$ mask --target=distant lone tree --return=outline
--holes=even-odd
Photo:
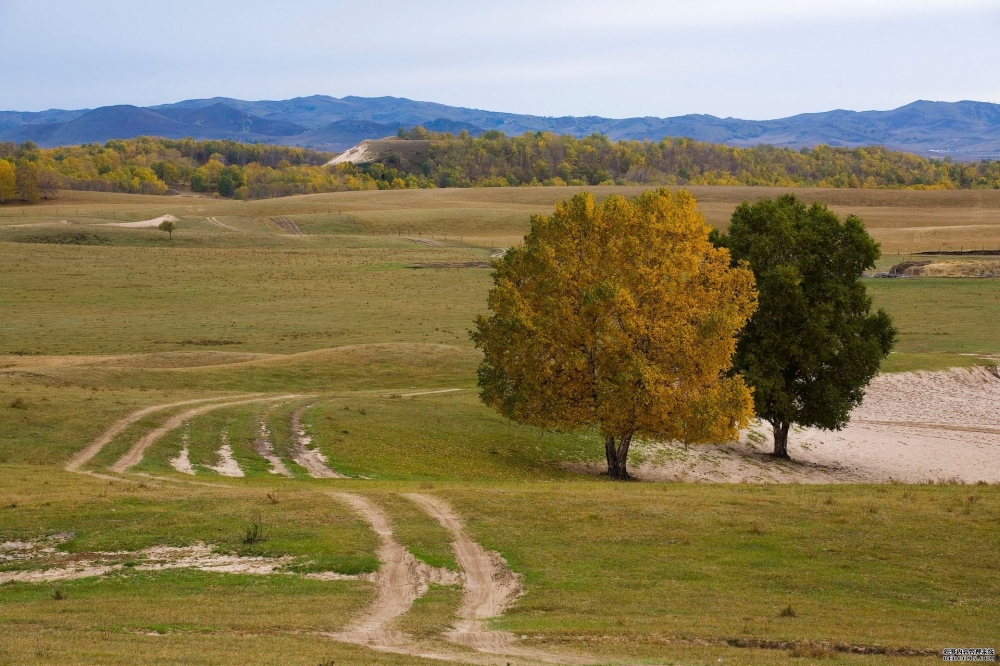
[[[755,309],[753,274],[745,267],[730,267],[728,251],[711,246],[707,228],[689,192],[650,191],[633,200],[613,195],[597,206],[593,194],[583,193],[557,204],[553,216],[533,216],[523,247],[514,247],[494,263],[493,286],[488,298],[491,315],[477,317],[471,337],[485,355],[477,374],[482,401],[517,422],[564,431],[595,426],[604,440],[608,474],[612,479],[627,480],[627,456],[634,436],[698,443],[729,439],[751,419],[752,394],[740,377],[728,375],[738,332]]]
[[[164,220],[158,225],[158,229],[168,233],[168,239],[172,241],[172,232],[177,228],[174,222],[170,220]]]
[[[730,250],[733,262],[747,262],[755,275],[758,292],[758,309],[741,333],[733,366],[753,388],[756,414],[773,427],[775,457],[787,458],[788,431],[792,423],[837,431],[847,423],[851,409],[862,402],[865,389],[896,342],[896,331],[888,314],[883,310],[872,313],[872,299],[859,279],[880,257],[880,248],[864,229],[861,219],[849,215],[843,222],[821,203],[807,207],[791,195],[740,205],[733,214],[728,232],[712,236],[717,244]]]

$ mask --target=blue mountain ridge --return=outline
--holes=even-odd
[[[151,107],[122,105],[80,110],[51,110],[39,112],[0,111],[0,141],[34,141],[44,147],[80,144],[146,135],[171,138],[226,139],[300,146],[339,152],[365,139],[395,135],[399,128],[421,125],[433,131],[480,133],[497,129],[509,135],[545,131],[582,137],[595,133],[606,134],[611,140],[658,140],[670,136],[738,146],[767,145],[796,148],[824,145],[851,147],[878,145],[928,156],[951,157],[956,160],[1000,159],[1000,104],[973,101],[949,102],[918,101],[890,111],[861,111],[836,110],[761,121],[696,114],[664,118],[644,117],[616,119],[593,116],[550,117],[489,111],[393,97],[335,97],[316,95],[276,101],[248,101],[222,97],[190,100]]]

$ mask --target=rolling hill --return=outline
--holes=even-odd
[[[929,156],[968,160],[1000,158],[1000,104],[973,101],[949,102],[918,101],[890,111],[859,111],[837,110],[762,121],[694,114],[666,118],[646,117],[615,119],[592,116],[548,117],[487,111],[393,97],[368,98],[351,96],[339,98],[317,95],[280,101],[248,101],[225,98],[198,99],[146,108],[124,105],[77,111],[0,112],[0,141],[34,141],[44,147],[153,135],[170,138],[227,139],[295,145],[340,152],[364,139],[394,135],[399,127],[422,125],[432,131],[480,133],[495,129],[511,135],[543,130],[580,137],[600,132],[612,139],[657,140],[669,135],[737,146],[766,144],[796,148],[825,144],[848,147],[879,145]]]

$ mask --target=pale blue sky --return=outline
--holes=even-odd
[[[893,108],[917,99],[1000,101],[1000,0],[887,0],[789,1],[692,0],[683,2],[518,0],[487,3],[440,1],[231,0],[227,2],[176,0],[152,3],[139,0],[0,0],[0,39],[6,59],[0,71],[0,109],[80,108],[125,103],[149,105],[199,97],[226,96],[247,99],[279,99],[313,94],[374,96],[391,95],[485,109],[546,115],[661,116],[697,113],[760,119],[838,108],[860,110]]]

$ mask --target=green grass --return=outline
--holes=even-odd
[[[471,532],[487,547],[501,551],[516,571],[526,572],[526,596],[498,623],[505,628],[559,642],[576,636],[699,637],[724,640],[745,638],[863,644],[936,650],[945,644],[986,644],[994,640],[999,603],[995,593],[1000,580],[1000,533],[990,527],[1000,518],[999,487],[863,486],[629,485],[609,484],[572,485],[558,490],[542,486],[442,492],[466,518]],[[791,604],[795,618],[781,618],[780,611]]]
[[[203,542],[249,555],[291,555],[294,571],[372,572],[379,542],[368,526],[327,492],[358,491],[387,511],[399,541],[430,566],[457,569],[449,533],[402,494],[428,492],[449,500],[475,540],[502,553],[522,580],[526,594],[495,625],[526,637],[525,644],[584,652],[612,663],[811,664],[807,651],[732,646],[816,643],[937,651],[944,645],[992,645],[998,613],[1000,486],[803,486],[613,483],[568,471],[565,463],[601,461],[601,443],[593,433],[554,434],[509,423],[478,402],[474,374],[481,357],[466,336],[491,284],[487,269],[408,269],[414,262],[484,260],[489,245],[516,242],[533,214],[576,188],[520,188],[508,191],[361,192],[246,203],[191,197],[160,198],[74,193],[35,208],[0,208],[0,541],[72,532],[63,549],[75,553]],[[295,575],[260,577],[173,571],[59,583],[67,599],[53,599],[53,584],[0,586],[0,664],[107,663],[215,664],[413,664],[429,662],[336,643],[310,632],[337,631],[372,600],[372,587],[361,581],[318,582]],[[867,280],[876,304],[892,313],[902,336],[884,371],[932,370],[990,362],[999,351],[1000,280]],[[112,482],[59,471],[67,460],[116,420],[142,406],[247,392],[304,394],[286,404],[233,406],[197,417],[150,448],[136,472],[214,484],[192,485],[140,477]],[[873,232],[903,239],[909,226],[945,227],[977,214],[972,195],[808,191],[872,221]],[[462,595],[457,588],[433,587],[395,627],[432,642],[452,623]],[[333,468],[353,479],[315,481],[291,461],[291,411],[308,403],[303,423]],[[147,431],[191,405],[150,414],[111,442],[88,468],[104,470]],[[706,187],[697,191],[709,221],[724,221],[739,200],[778,191]],[[296,478],[276,478],[252,448],[260,418],[268,423],[272,444]],[[173,242],[157,231],[91,226],[103,222],[147,219],[169,212],[182,218]],[[230,481],[210,472],[224,430],[247,477]],[[198,476],[184,478],[169,466],[186,432]],[[913,663],[920,658],[839,654],[828,663]],[[267,542],[243,545],[243,529],[257,515],[270,528]],[[463,247],[425,247],[400,237],[416,233],[465,242]],[[270,220],[279,214],[294,218],[306,235],[289,237]],[[16,227],[11,225],[70,218],[74,227]],[[407,392],[454,388],[461,391],[406,397]],[[208,215],[241,230],[229,231],[207,223]]]
[[[877,306],[884,307],[893,317],[900,334],[897,351],[909,353],[937,353],[941,352],[991,354],[1000,353],[1000,333],[993,324],[1000,319],[1000,280],[990,279],[932,278],[867,280],[866,287],[873,296]]]

